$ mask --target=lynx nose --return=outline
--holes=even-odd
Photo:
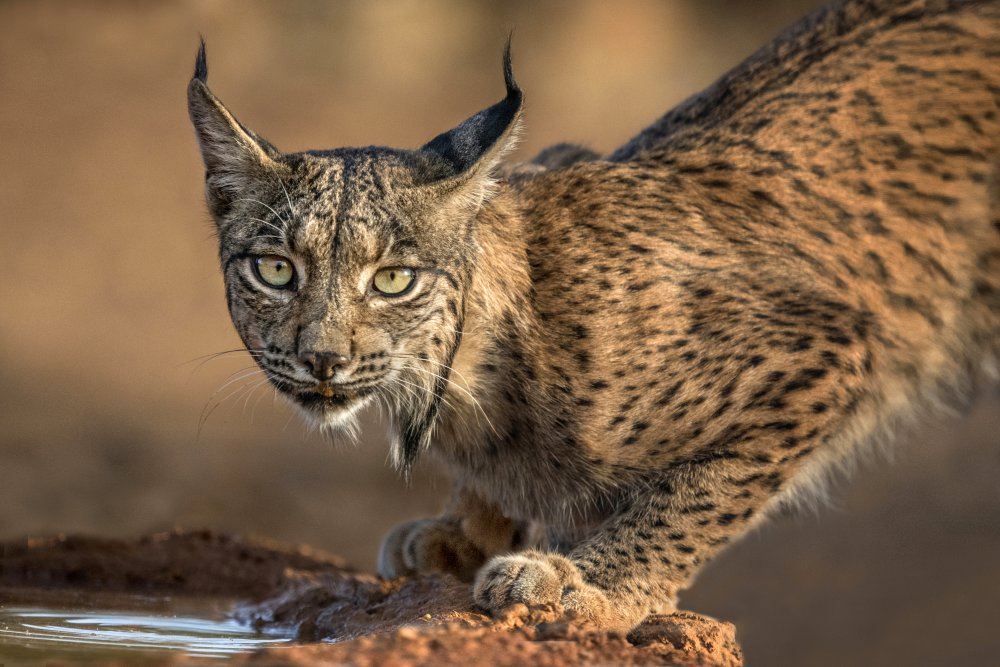
[[[332,379],[337,369],[346,367],[350,361],[350,356],[341,353],[333,352],[328,352],[306,351],[299,355],[299,360],[307,366],[311,375],[320,381],[326,381]]]

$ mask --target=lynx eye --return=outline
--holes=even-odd
[[[291,261],[284,257],[277,255],[264,255],[253,258],[253,265],[256,272],[261,281],[270,286],[277,288],[289,288],[295,276],[295,271]]]
[[[389,268],[379,270],[375,275],[373,279],[373,286],[376,291],[384,295],[393,296],[399,296],[410,290],[415,278],[415,271],[407,268]]]

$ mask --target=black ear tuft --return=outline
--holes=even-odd
[[[204,37],[200,37],[200,43],[196,58],[195,68],[193,77],[204,83],[207,83],[208,70],[207,65],[206,46]]]
[[[451,131],[440,134],[424,146],[423,150],[436,154],[448,163],[455,174],[467,174],[478,171],[488,172],[513,144],[523,102],[523,95],[514,78],[511,60],[510,39],[508,39],[504,52],[503,64],[506,89],[506,98],[469,118]]]
[[[505,46],[503,58],[503,64],[505,83],[508,97],[511,97],[512,95],[521,96],[521,91],[515,80],[513,72],[511,52],[511,43],[513,31],[508,36]]]

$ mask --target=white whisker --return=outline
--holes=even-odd
[[[287,232],[285,228],[280,227],[269,221],[254,217],[249,217],[248,219],[259,222],[268,226],[272,228],[280,234],[279,238],[284,240]],[[259,237],[262,238],[270,238],[268,237]]]
[[[227,400],[237,394],[241,390],[246,388],[246,385],[239,387],[234,391],[219,399],[216,399],[219,393],[233,384],[242,380],[246,380],[257,374],[264,372],[255,366],[242,369],[230,375],[228,379],[208,398],[199,419],[196,436],[196,440],[199,439],[203,428],[214,411]]]
[[[441,379],[462,392],[471,400],[477,410],[477,420],[478,418],[478,412],[482,414],[490,428],[495,434],[499,435],[496,429],[482,405],[469,389],[446,377],[426,369],[411,365],[405,365],[404,369],[422,372],[437,378]],[[459,372],[443,363],[434,361],[441,366],[457,374],[471,389],[471,385],[465,377]],[[416,357],[407,357],[400,355],[389,355],[398,358],[407,359],[411,361],[417,361]]]
[[[289,221],[286,220],[271,207],[267,204],[256,199],[250,198],[239,198],[234,201],[243,201],[260,204],[269,210],[274,215],[284,224],[289,224]]]
[[[282,189],[287,201],[291,215],[295,216],[299,215],[295,211],[295,209],[293,205],[288,192],[284,185],[283,181],[280,179],[277,180]]]

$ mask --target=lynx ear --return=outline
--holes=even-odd
[[[443,159],[451,174],[437,184],[448,190],[460,190],[463,196],[475,207],[482,202],[488,194],[492,183],[491,172],[505,154],[515,146],[520,125],[523,95],[514,78],[512,68],[509,37],[504,50],[503,62],[506,95],[504,99],[469,118],[455,128],[436,137],[421,149]]]
[[[206,169],[206,193],[210,211],[217,220],[225,216],[234,201],[261,177],[277,166],[275,159],[279,154],[276,148],[243,126],[210,91],[207,85],[207,64],[204,39],[197,53],[194,75],[188,87],[188,111],[196,132]]]

